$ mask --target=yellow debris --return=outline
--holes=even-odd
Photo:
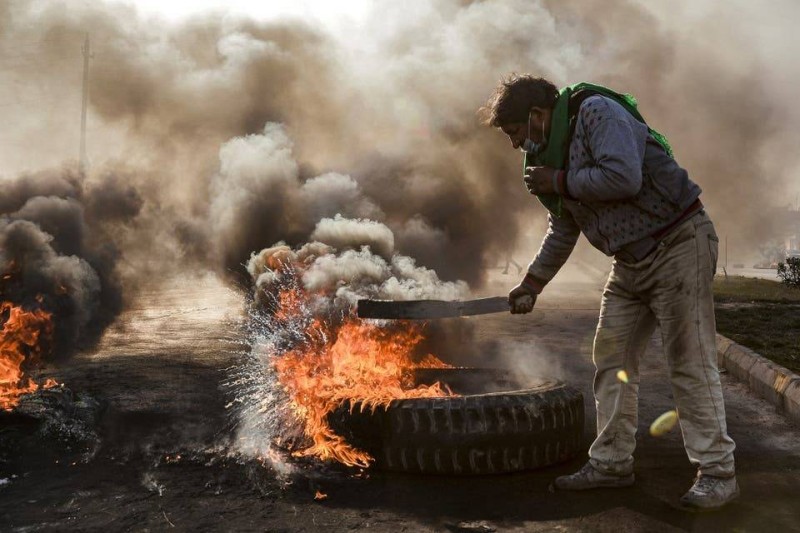
[[[629,383],[629,379],[626,371],[624,370],[619,370],[616,375],[617,379],[621,382],[626,384]]]
[[[678,414],[676,410],[671,410],[664,413],[654,420],[650,427],[650,435],[657,437],[662,436],[674,428],[674,427],[678,421]]]

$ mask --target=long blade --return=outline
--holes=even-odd
[[[402,319],[429,319],[457,317],[510,311],[506,297],[492,297],[465,301],[420,300],[405,301],[375,300],[363,299],[358,301],[357,308],[357,316],[361,318]]]

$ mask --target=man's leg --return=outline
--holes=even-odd
[[[674,398],[677,406],[686,451],[691,463],[697,467],[699,476],[707,476],[720,481],[721,485],[715,489],[708,483],[706,488],[717,490],[717,497],[707,501],[721,505],[738,494],[734,476],[734,443],[727,433],[725,410],[717,362],[714,312],[712,286],[717,254],[717,238],[710,220],[704,213],[694,217],[675,232],[680,232],[655,262],[652,270],[656,289],[653,293],[652,307],[658,319],[669,369]],[[723,491],[725,482],[729,486]]]
[[[575,474],[558,478],[555,483],[558,488],[576,490],[608,486],[627,486],[633,483],[633,455],[638,415],[639,360],[655,327],[655,319],[647,305],[634,296],[632,292],[638,272],[615,262],[603,294],[601,310],[594,343],[593,357],[596,368],[594,390],[597,412],[597,436],[589,451],[590,461],[585,467]],[[625,370],[629,383],[624,383],[616,376],[620,370]]]
[[[593,357],[596,368],[594,390],[597,412],[597,437],[589,450],[590,464],[600,472],[616,475],[632,474],[638,414],[639,360],[654,330],[655,324],[654,316],[647,305],[634,296],[631,292],[636,272],[615,264],[604,292],[600,315],[594,343]],[[628,384],[621,382],[617,376],[618,370],[624,370],[628,377]]]

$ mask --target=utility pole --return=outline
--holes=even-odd
[[[84,61],[83,64],[83,77],[82,98],[81,121],[80,151],[79,160],[79,167],[82,175],[88,170],[88,160],[86,154],[86,118],[88,102],[88,90],[89,72],[90,44],[90,39],[87,31],[82,49]]]
[[[727,269],[728,261],[728,237],[726,233],[725,238],[724,244],[725,252],[725,258],[723,270],[724,275],[726,282],[728,279]]]

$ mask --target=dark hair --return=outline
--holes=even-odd
[[[531,108],[533,107],[552,108],[558,97],[558,90],[554,84],[544,78],[538,78],[528,74],[519,75],[513,72],[499,84],[479,112],[483,117],[483,123],[495,127],[501,127],[506,124],[518,122],[526,122]]]

